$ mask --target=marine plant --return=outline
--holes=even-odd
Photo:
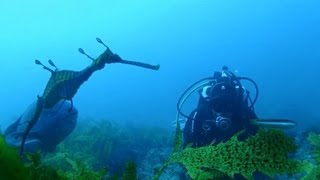
[[[308,172],[306,176],[302,178],[304,179],[302,180],[309,180],[320,179],[320,134],[318,134],[311,132],[307,138],[310,144],[313,145],[314,150],[313,151],[314,156],[316,161],[314,165],[308,167]]]
[[[136,165],[135,165],[134,161],[130,161],[126,163],[126,167],[124,171],[122,176],[122,180],[137,180],[138,178]]]
[[[209,179],[221,177],[226,174],[229,178],[233,178],[235,174],[239,174],[248,179],[253,179],[253,173],[257,171],[271,177],[277,174],[292,174],[306,172],[310,167],[310,163],[290,159],[288,154],[296,152],[297,147],[292,138],[287,136],[282,132],[277,130],[268,130],[260,129],[256,135],[248,137],[245,141],[239,141],[238,138],[241,132],[235,135],[229,140],[223,143],[197,148],[193,148],[189,146],[180,151],[176,151],[180,148],[174,147],[175,151],[156,175],[155,179],[159,178],[164,168],[173,163],[180,163],[186,170],[191,179]],[[178,132],[175,141],[176,146],[180,144],[177,142],[181,139]]]
[[[28,176],[28,170],[25,166],[21,161],[16,149],[7,146],[4,138],[1,134],[0,136],[0,179],[13,179],[11,180],[19,179],[23,179]]]
[[[75,161],[71,159],[67,159],[68,163],[72,165],[72,170],[68,171],[60,168],[50,166],[41,162],[41,153],[26,154],[25,159],[26,160],[22,160],[18,153],[18,150],[8,146],[5,141],[3,136],[0,136],[0,179],[25,180],[40,180],[44,179],[48,180],[52,179],[53,180],[79,179],[86,179],[99,180],[106,175],[106,169],[102,169],[99,171],[93,171],[88,168],[79,161]]]
[[[123,169],[126,162],[132,160],[136,160],[140,155],[140,157],[147,153],[149,149],[168,146],[171,140],[171,135],[165,130],[158,127],[144,126],[140,126],[128,123],[121,123],[105,119],[96,120],[91,118],[86,118],[82,119],[79,119],[78,124],[74,132],[58,146],[56,153],[60,153],[60,156],[66,155],[72,159],[81,159],[83,163],[89,165],[94,169],[98,169],[102,167],[111,167],[110,171],[115,168],[118,169]]]

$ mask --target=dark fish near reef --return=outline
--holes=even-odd
[[[256,125],[263,128],[277,129],[281,129],[283,130],[293,128],[298,124],[295,121],[286,119],[253,119],[249,121],[251,124]]]
[[[20,154],[22,154],[24,150],[24,145],[28,135],[33,126],[35,125],[38,120],[43,109],[49,109],[53,107],[57,103],[61,100],[68,100],[72,103],[68,111],[71,111],[73,106],[73,98],[82,84],[90,78],[93,73],[104,68],[106,64],[117,63],[128,64],[150,69],[154,70],[158,70],[160,66],[158,65],[152,65],[140,62],[124,60],[118,55],[113,53],[98,37],[97,42],[103,45],[107,48],[99,57],[95,59],[86,54],[80,47],[79,52],[83,54],[92,60],[92,64],[80,71],[63,70],[59,70],[51,60],[47,61],[51,66],[55,67],[55,71],[46,66],[42,64],[39,60],[35,60],[36,64],[40,65],[51,73],[51,76],[44,91],[42,96],[38,96],[38,100],[36,102],[36,106],[33,112],[31,112],[30,117],[26,122],[28,122],[24,132],[22,135]]]
[[[70,102],[61,100],[56,105],[49,109],[43,109],[36,124],[32,128],[25,142],[25,152],[30,152],[34,153],[40,150],[43,152],[49,152],[55,149],[55,147],[67,137],[74,129],[77,123],[78,111],[74,106],[70,113],[68,110],[70,107]],[[31,117],[36,107],[36,102],[33,102],[16,121],[6,128],[4,135],[7,144],[13,147],[19,148],[21,144],[21,138],[28,124],[28,121]]]

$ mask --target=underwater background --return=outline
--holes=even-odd
[[[75,105],[79,110],[81,116],[88,116],[96,118],[108,118],[120,121],[128,120],[138,122],[142,124],[149,123],[167,126],[174,120],[177,100],[184,90],[194,82],[204,77],[211,76],[215,70],[220,70],[223,65],[228,65],[230,70],[238,70],[238,75],[252,77],[259,84],[260,94],[256,107],[257,115],[263,117],[286,117],[296,120],[302,126],[314,126],[319,118],[318,112],[320,96],[320,88],[316,79],[320,76],[319,68],[320,46],[320,22],[319,1],[313,1],[183,1],[176,0],[168,1],[50,1],[32,1],[25,2],[15,1],[1,2],[0,8],[2,29],[0,34],[2,63],[0,74],[3,86],[0,90],[2,96],[0,117],[2,128],[22,113],[25,108],[41,93],[50,74],[34,64],[34,59],[45,61],[51,58],[60,69],[80,70],[91,62],[76,50],[81,47],[94,58],[105,49],[94,41],[99,36],[115,52],[123,58],[161,64],[161,69],[157,72],[120,64],[113,64],[96,74],[80,88],[74,99]]]
[[[22,114],[26,107],[33,102],[44,89],[50,74],[34,64],[35,59],[46,61],[51,58],[60,69],[80,70],[90,64],[91,60],[80,54],[77,48],[82,47],[89,55],[96,57],[104,51],[104,47],[95,42],[95,38],[99,37],[116,53],[126,59],[161,65],[160,71],[152,71],[124,64],[108,64],[105,69],[94,74],[79,90],[74,99],[74,105],[79,109],[79,122],[85,123],[91,119],[104,119],[132,124],[136,127],[142,127],[150,125],[164,128],[173,134],[175,129],[171,123],[175,118],[177,101],[184,90],[197,80],[211,76],[225,64],[237,75],[250,77],[257,82],[260,92],[255,108],[259,118],[285,118],[295,120],[299,125],[294,131],[309,128],[319,128],[320,76],[320,20],[319,1],[302,1],[294,0],[272,1],[259,1],[247,0],[243,1],[189,0],[169,0],[155,1],[139,0],[133,1],[125,0],[111,1],[107,0],[83,1],[41,1],[37,0],[25,1],[0,1],[0,20],[1,24],[0,43],[1,64],[0,79],[2,83],[0,90],[1,98],[0,126],[2,131],[11,123]],[[196,105],[196,100],[187,103],[186,112],[189,113]],[[253,87],[248,86],[249,90],[254,91]]]

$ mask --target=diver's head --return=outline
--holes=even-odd
[[[235,76],[231,74],[231,75],[226,73],[223,71],[219,74],[215,74],[216,80],[212,85],[210,89],[209,87],[207,91],[210,106],[216,118],[216,126],[224,130],[228,130],[232,123],[231,119],[233,115],[241,108],[242,100],[243,100],[242,89],[241,85]]]
[[[232,84],[223,82],[213,85],[211,89],[210,87],[209,99],[210,105],[213,110],[217,113],[222,113],[222,114],[226,113],[230,113],[234,112],[237,108],[237,106],[240,102],[240,96],[237,92],[237,87],[236,87]]]

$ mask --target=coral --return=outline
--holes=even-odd
[[[270,177],[274,176],[276,174],[292,174],[305,171],[309,167],[309,163],[289,159],[288,154],[294,152],[297,147],[294,143],[292,138],[286,136],[281,131],[273,130],[261,130],[256,135],[250,137],[244,141],[239,141],[237,138],[240,133],[234,136],[227,142],[218,144],[214,146],[209,146],[197,148],[186,147],[183,151],[174,153],[164,166],[164,167],[171,163],[181,163],[187,170],[187,172],[192,179],[197,179],[201,177],[201,179],[213,178],[225,174],[232,178],[236,174],[240,174],[246,178],[251,179],[253,178],[252,173],[258,171]]]

